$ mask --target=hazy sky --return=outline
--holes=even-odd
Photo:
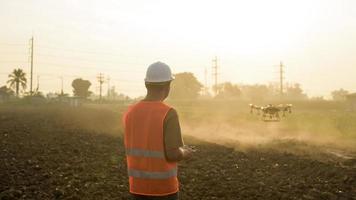
[[[98,92],[98,84],[95,78],[100,72],[111,79],[110,84],[120,92],[135,96],[144,94],[143,80],[147,66],[154,61],[160,60],[170,65],[174,72],[192,71],[204,84],[204,69],[208,70],[208,84],[212,85],[211,68],[211,60],[215,55],[219,57],[220,74],[219,81],[230,81],[236,83],[266,83],[278,81],[278,65],[281,60],[286,66],[286,81],[301,83],[305,91],[310,95],[329,95],[331,90],[343,88],[356,93],[356,0],[252,0],[235,1],[219,0],[215,1],[199,0],[160,1],[156,0],[59,0],[0,0],[0,85],[4,85],[10,72],[19,66],[29,73],[29,39],[33,34],[35,38],[35,66],[34,71],[36,84],[38,74],[40,82],[40,91],[60,91],[60,76],[64,77],[65,92],[71,93],[71,82],[76,76],[92,80],[91,91]]]

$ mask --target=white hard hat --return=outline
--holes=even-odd
[[[170,67],[166,64],[162,62],[155,62],[148,67],[146,74],[145,82],[148,83],[158,83],[171,81],[175,78],[172,75],[172,73]]]

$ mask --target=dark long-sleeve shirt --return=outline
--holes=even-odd
[[[164,143],[166,159],[169,161],[178,161],[180,160],[180,156],[174,153],[172,153],[181,147],[183,147],[184,143],[182,138],[180,125],[178,115],[175,109],[171,108],[168,112],[165,118],[163,127],[164,133]]]

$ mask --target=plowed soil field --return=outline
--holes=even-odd
[[[93,109],[84,110],[67,108],[60,109],[46,108],[1,108],[0,116],[0,199],[129,199],[124,150],[120,127],[120,112],[99,112]],[[281,151],[254,149],[240,151],[230,147],[200,141],[192,137],[186,137],[184,142],[195,146],[198,150],[191,160],[180,163],[179,174],[181,189],[180,197],[185,200],[218,199],[356,199],[356,171],[354,159],[339,160],[335,159],[315,159],[311,156],[288,153]]]

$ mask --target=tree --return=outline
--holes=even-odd
[[[45,98],[44,94],[40,91],[38,89],[34,91],[32,95],[33,97],[44,98]]]
[[[315,101],[324,101],[324,97],[322,96],[313,96],[315,97],[311,97],[310,100]]]
[[[13,91],[9,88],[5,86],[1,86],[3,87],[0,87],[0,98],[7,99],[8,99],[12,96],[14,96],[14,91]]]
[[[287,87],[286,92],[286,96],[291,99],[296,100],[302,100],[307,98],[307,95],[303,93],[303,89],[302,91],[300,84],[297,83],[291,86]]]
[[[170,98],[173,99],[194,99],[198,97],[201,90],[203,86],[192,73],[188,72],[185,72],[181,73],[175,74],[175,79],[176,80],[172,81]]]
[[[10,88],[14,88],[16,92],[16,96],[19,96],[20,86],[21,86],[23,90],[26,89],[26,84],[27,82],[26,75],[23,71],[22,69],[14,69],[14,71],[7,77],[11,78],[6,82],[10,85]]]
[[[89,88],[91,85],[90,81],[81,79],[82,78],[78,78],[78,79],[73,80],[72,84],[74,96],[85,98],[87,98],[92,93],[89,90]]]
[[[262,85],[257,84],[253,85],[245,85],[241,86],[242,93],[245,97],[251,101],[261,101],[267,98],[269,98],[273,95],[273,91],[270,91],[269,87],[265,86],[267,85]]]
[[[342,101],[346,99],[346,97],[349,93],[348,91],[341,88],[342,89],[332,91],[331,94],[332,97],[334,101]]]
[[[226,83],[219,84],[216,89],[217,89],[218,93],[216,97],[217,98],[239,98],[241,96],[241,92],[240,88],[236,85],[233,85],[233,84],[229,82],[224,82]]]
[[[67,93],[60,92],[62,93],[58,93],[57,96],[59,98],[64,98],[69,97],[69,94]]]

